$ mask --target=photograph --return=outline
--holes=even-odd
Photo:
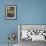
[[[16,5],[7,5],[6,4],[5,9],[6,14],[5,19],[12,19],[10,20],[15,19],[16,19]]]

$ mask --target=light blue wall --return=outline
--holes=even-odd
[[[2,43],[3,44],[7,43],[6,44],[8,43],[8,39],[7,38],[9,33],[12,32],[16,32],[17,35],[18,30],[17,29],[17,25],[20,24],[46,24],[46,0],[0,0],[0,45]],[[15,4],[17,7],[17,19],[15,20],[5,20],[5,5],[7,5],[8,4]],[[17,43],[17,38],[16,41]]]

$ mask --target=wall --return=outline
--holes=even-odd
[[[12,32],[16,32],[17,35],[18,30],[17,29],[17,25],[20,24],[46,24],[46,0],[0,0],[0,44],[7,44],[8,43],[8,39],[7,38],[9,33]],[[17,19],[15,20],[5,20],[5,5],[7,5],[8,4],[13,4],[17,5]],[[17,44],[17,40],[16,38],[16,42]]]

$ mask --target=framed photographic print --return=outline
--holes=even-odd
[[[9,20],[16,19],[16,5],[6,5],[5,8],[5,12],[6,16],[5,14],[5,19],[11,19]]]

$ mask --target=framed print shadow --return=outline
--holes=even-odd
[[[5,19],[13,20],[16,19],[16,5],[5,5]]]

